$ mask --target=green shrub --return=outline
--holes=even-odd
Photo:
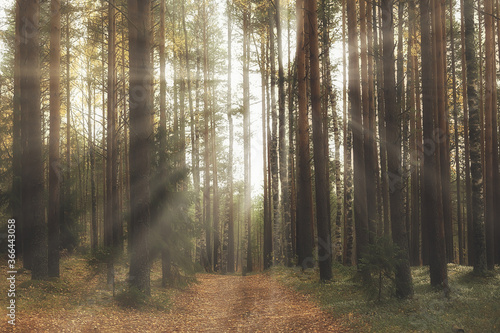
[[[374,243],[367,246],[366,252],[360,262],[359,267],[360,271],[368,274],[368,279],[364,278],[363,281],[363,288],[365,292],[370,300],[377,299],[377,302],[381,300],[384,293],[391,296],[395,288],[394,288],[396,268],[399,262],[398,255],[400,251],[397,245],[395,245],[389,237],[381,237],[376,239]]]

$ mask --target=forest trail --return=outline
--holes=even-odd
[[[173,330],[181,332],[338,332],[342,331],[331,315],[321,310],[304,296],[283,286],[267,275],[236,276],[203,274],[197,276],[199,283],[193,285],[187,290],[178,296],[175,303]]]
[[[80,297],[80,305],[75,307],[61,304],[62,300],[57,301],[59,305],[53,308],[48,304],[28,312],[21,311],[16,314],[16,327],[9,327],[6,321],[0,323],[0,332],[107,332],[117,332],[121,333],[134,332],[212,332],[216,333],[233,332],[317,332],[321,333],[346,331],[331,315],[320,309],[303,295],[284,286],[266,274],[259,274],[247,276],[204,274],[198,274],[196,282],[174,296],[170,310],[148,309],[127,309],[112,305],[110,295],[104,296],[103,301],[96,301],[100,296],[93,291],[85,297],[85,291]],[[88,289],[93,289],[93,282],[89,280]],[[55,295],[47,294],[48,300]],[[30,297],[25,297],[23,302],[27,302]]]

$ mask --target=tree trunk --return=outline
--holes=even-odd
[[[251,140],[250,121],[250,84],[249,80],[250,68],[250,40],[251,18],[251,5],[249,3],[247,8],[244,9],[243,30],[244,39],[243,42],[244,61],[243,72],[243,98],[244,126],[244,152],[245,156],[244,161],[245,170],[244,175],[244,186],[245,196],[244,209],[245,223],[247,226],[247,238],[246,261],[246,272],[250,272],[253,270],[252,263],[252,250],[251,233],[252,219],[251,210],[252,206],[251,197],[251,150],[250,144]]]
[[[498,173],[498,164],[496,171],[494,168],[494,155],[498,155],[493,140],[497,140],[493,136],[493,126],[496,121],[496,76],[495,53],[495,40],[493,14],[493,2],[486,0],[484,4],[485,40],[485,110],[484,118],[485,122],[485,163],[484,167],[485,173],[484,177],[485,191],[485,216],[486,238],[487,266],[489,270],[493,270],[495,263],[495,230],[496,218],[495,213],[497,202],[495,202],[495,174]]]
[[[278,148],[278,117],[276,107],[276,96],[275,87],[276,87],[275,48],[274,25],[276,16],[274,12],[274,6],[269,6],[269,21],[270,68],[271,84],[271,115],[272,123],[270,147],[270,151],[271,155],[270,160],[271,175],[272,203],[273,246],[273,264],[281,263],[282,259],[281,254],[281,225],[280,212],[279,181]]]
[[[457,217],[458,239],[459,265],[464,265],[463,227],[462,218],[461,191],[461,181],[460,162],[459,139],[458,127],[459,129],[458,117],[457,92],[456,83],[455,49],[454,25],[453,6],[453,1],[450,0],[449,4],[450,8],[450,39],[451,43],[452,69],[453,103],[454,130],[455,148],[455,160],[456,180],[457,202]]]
[[[310,26],[310,45],[309,52],[311,73],[310,74],[312,116],[313,136],[314,167],[315,173],[316,205],[316,215],[318,238],[318,256],[320,272],[320,278],[322,281],[331,280],[332,276],[331,233],[328,206],[329,197],[328,192],[328,179],[326,179],[327,157],[324,153],[325,151],[324,143],[325,143],[323,128],[323,116],[321,108],[321,97],[319,59],[319,40],[318,35],[317,2],[314,0],[307,0],[307,7],[308,19]]]
[[[345,46],[346,44],[346,15],[347,11],[346,4],[347,0],[343,0],[343,69],[343,75],[344,79],[343,86],[343,99],[344,103],[343,107],[344,113],[344,121],[343,125],[344,139],[344,155],[345,159],[344,164],[344,238],[343,259],[344,265],[352,265],[353,261],[353,249],[354,245],[353,224],[352,193],[352,128],[350,114],[348,111],[347,89],[347,63]],[[352,24],[355,30],[355,23]],[[350,20],[355,20],[353,16]],[[349,9],[352,11],[356,9]],[[354,37],[356,33],[354,30]],[[353,15],[355,16],[355,11]]]
[[[227,272],[231,273],[235,271],[235,266],[234,268],[235,260],[234,235],[234,200],[233,196],[234,192],[233,179],[233,156],[234,134],[232,114],[232,86],[231,88],[232,80],[232,17],[230,9],[231,2],[228,0],[227,3],[228,27],[228,81],[227,112],[229,127],[229,145],[228,168],[228,186],[229,190],[228,219],[228,239]]]
[[[349,53],[349,92],[350,112],[352,116],[352,120],[351,127],[353,139],[353,158],[354,180],[354,212],[356,239],[356,252],[358,264],[364,255],[366,247],[369,243],[366,188],[365,167],[362,122],[362,108],[360,103],[361,99],[359,67],[359,60],[356,12],[355,1],[347,0],[348,29]]]
[[[20,61],[21,65],[20,82],[21,98],[20,102],[21,112],[21,127],[23,144],[22,167],[22,205],[23,213],[22,217],[26,235],[26,241],[25,254],[29,258],[33,258],[30,264],[32,280],[45,279],[48,275],[48,268],[47,235],[43,199],[44,187],[41,122],[40,98],[39,33],[39,2],[35,0],[21,0],[19,4],[20,40]]]
[[[305,268],[311,267],[313,263],[313,256],[312,231],[311,226],[313,221],[312,212],[313,207],[312,202],[311,174],[310,165],[309,142],[309,129],[308,118],[306,77],[306,47],[304,29],[305,10],[304,5],[304,0],[297,0],[296,4],[297,8],[297,62],[298,86],[298,174],[297,193],[300,193],[301,199],[297,201],[297,215],[296,224],[298,266]]]
[[[150,267],[149,244],[150,208],[150,151],[153,129],[153,125],[151,121],[152,107],[150,79],[153,70],[150,61],[151,38],[150,31],[150,1],[128,0],[129,18],[130,74],[130,152],[129,156],[130,162],[131,229],[132,237],[130,266],[129,277],[131,286],[136,288],[147,295],[150,295]]]
[[[61,172],[59,151],[60,145],[60,125],[61,121],[60,110],[60,43],[61,36],[60,9],[60,4],[59,0],[51,0],[50,59],[50,127],[49,150],[49,198],[48,221],[48,273],[50,277],[59,277],[59,228],[60,206],[60,188]]]
[[[473,242],[473,229],[472,206],[472,186],[470,168],[470,155],[469,132],[469,116],[467,94],[468,96],[467,87],[468,86],[467,79],[467,66],[465,54],[465,33],[464,10],[464,1],[460,0],[461,10],[461,43],[463,51],[461,55],[462,67],[462,82],[463,110],[464,114],[463,118],[464,128],[464,155],[466,191],[466,204],[467,220],[466,224],[467,228],[467,264],[472,266],[474,257],[473,250],[474,247]]]
[[[276,24],[278,48],[278,91],[279,125],[279,172],[281,187],[282,213],[282,228],[284,231],[284,237],[282,241],[284,251],[283,252],[287,266],[290,266],[292,257],[291,230],[290,199],[289,183],[288,176],[286,136],[285,101],[286,97],[285,92],[285,81],[283,63],[282,39],[281,16],[281,11],[280,0],[276,0]]]
[[[435,88],[432,74],[435,70],[431,47],[431,22],[430,18],[431,14],[430,0],[422,0],[420,3],[421,25],[421,46],[423,113],[424,163],[422,185],[422,234],[424,239],[428,237],[429,243],[429,258],[431,281],[431,285],[440,285],[446,283],[447,275],[444,236],[444,228],[439,197],[441,195],[436,185],[438,176],[436,167],[438,164],[438,155],[436,139],[434,135],[435,116],[434,107],[435,99],[432,92]]]
[[[207,265],[212,268],[211,232],[211,207],[210,203],[211,199],[210,194],[210,162],[209,158],[210,154],[209,129],[209,120],[210,116],[209,103],[208,70],[208,48],[207,25],[207,11],[206,4],[204,1],[203,10],[203,16],[204,20],[203,29],[203,85],[204,91],[203,95],[204,113],[204,142],[205,146],[204,155],[204,162],[205,166],[204,177],[204,190],[203,195],[205,223],[206,243],[206,249],[208,262]]]
[[[392,238],[394,243],[399,247],[400,251],[398,255],[399,262],[396,266],[396,295],[401,298],[410,298],[413,292],[412,280],[409,261],[408,242],[404,217],[403,188],[403,175],[401,173],[401,138],[400,134],[401,126],[401,121],[396,99],[396,91],[394,67],[394,36],[393,17],[392,13],[394,4],[392,0],[383,0],[382,5],[383,57],[384,81],[384,94],[386,109],[386,113],[388,156],[388,173],[395,177],[391,187],[390,196],[390,209],[392,225]]]

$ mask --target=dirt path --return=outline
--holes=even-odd
[[[0,323],[0,332],[107,332],[155,332],[212,332],[216,333],[231,332],[322,332],[343,332],[330,315],[322,311],[305,297],[281,285],[269,276],[262,274],[243,277],[202,274],[197,276],[198,282],[181,292],[175,297],[172,311],[123,309],[116,306],[102,307],[85,302],[79,307],[66,309],[61,307],[51,309],[49,299],[47,305],[26,313],[18,313],[15,328],[7,325],[6,320]]]
[[[238,276],[198,275],[199,284],[194,285],[176,299],[173,327],[175,327],[174,331],[185,332],[341,332],[331,316],[322,311],[303,296],[284,287],[268,276],[259,274],[245,277]]]

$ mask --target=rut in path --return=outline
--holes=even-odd
[[[205,274],[197,276],[199,283],[192,286],[186,291],[179,295],[175,302],[173,330],[181,332],[189,331],[194,332],[339,332],[343,331],[328,313],[321,310],[303,296],[284,287],[268,276],[262,274],[249,276],[226,276]]]

